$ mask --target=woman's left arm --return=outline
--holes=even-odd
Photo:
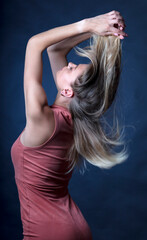
[[[48,107],[47,98],[45,92],[42,86],[42,71],[43,67],[42,56],[42,52],[48,47],[67,38],[75,36],[82,33],[87,33],[87,32],[99,34],[101,35],[106,34],[114,34],[115,32],[121,34],[125,34],[124,32],[116,28],[112,27],[113,24],[119,22],[121,17],[119,13],[113,10],[112,12],[92,18],[88,18],[74,23],[59,27],[54,28],[44,32],[37,34],[30,38],[27,45],[25,58],[24,79],[24,89],[26,113],[27,120],[31,120],[33,119],[39,121],[43,118],[44,108],[47,104]],[[123,25],[122,19],[121,22]]]
[[[84,33],[88,32],[88,27],[86,23],[86,19],[83,19],[83,20],[70,24],[63,26],[57,27],[44,32],[38,34],[31,37],[30,41],[33,41],[36,46],[37,49],[41,51],[43,51],[48,47],[61,41],[67,38],[72,37],[78,35],[82,33]]]
[[[45,107],[48,106],[48,103],[46,94],[42,85],[42,80],[43,62],[42,57],[43,49],[44,51],[47,47],[64,39],[87,31],[85,20],[81,20],[81,21],[71,24],[55,28],[35,35],[29,39],[26,49],[25,59],[24,76],[24,88],[25,106],[26,118],[27,122],[33,122],[34,124],[39,122],[41,125],[41,123],[45,117],[44,118]]]

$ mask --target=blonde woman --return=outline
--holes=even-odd
[[[118,153],[112,152],[112,147],[121,144],[118,124],[116,134],[108,137],[104,130],[101,120],[102,115],[109,107],[114,99],[118,84],[120,75],[121,51],[120,40],[128,35],[124,32],[125,25],[124,20],[118,11],[113,11],[95,17],[84,19],[68,25],[55,28],[38,34],[32,37],[28,42],[26,49],[24,73],[24,89],[26,120],[26,124],[25,128],[13,144],[11,148],[11,155],[15,173],[15,180],[17,185],[20,201],[24,240],[92,240],[92,234],[87,222],[76,204],[72,199],[68,191],[68,184],[73,172],[74,166],[79,165],[81,155],[92,164],[101,168],[109,168],[122,162],[127,159],[127,154],[125,150]],[[46,48],[47,51],[58,92],[53,105],[49,106],[46,94],[42,86],[42,53]],[[70,50],[79,43],[90,38],[91,41],[90,46],[84,49],[75,50],[80,56],[87,57],[91,61],[87,64],[81,64],[77,65],[71,62],[67,63],[66,57]]]

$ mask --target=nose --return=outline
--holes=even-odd
[[[71,62],[69,62],[68,65],[70,67],[76,67],[77,65]]]

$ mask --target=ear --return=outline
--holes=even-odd
[[[72,89],[71,88],[69,89],[63,89],[61,90],[61,94],[62,96],[70,98],[74,96],[74,93]]]

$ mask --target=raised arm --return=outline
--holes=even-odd
[[[127,34],[118,28],[120,27],[124,28],[124,20],[118,11],[111,11],[111,12],[104,14],[99,15],[95,17],[83,19],[83,20],[70,24],[63,26],[57,27],[33,36],[32,39],[36,39],[36,44],[37,48],[41,51],[45,50],[48,47],[65,39],[71,37],[88,32],[94,33],[97,34],[104,36],[111,35],[116,35],[120,37],[121,39],[121,36],[127,36]]]
[[[90,33],[83,33],[63,40],[62,41],[52,45],[47,48],[47,52],[50,63],[50,64],[52,71],[52,72],[57,89],[58,87],[56,83],[56,73],[65,66],[67,66],[68,65],[66,56],[70,51],[70,50],[78,44],[90,38],[92,34]]]
[[[45,120],[45,115],[46,109],[49,109],[48,104],[47,97],[42,85],[42,72],[43,68],[42,55],[43,50],[50,45],[54,44],[66,38],[68,38],[72,36],[80,34],[85,31],[86,31],[86,26],[84,20],[78,22],[64,26],[55,28],[42,33],[36,35],[31,38],[28,43],[26,49],[25,59],[24,76],[24,89],[26,117],[27,123],[34,124],[41,124],[44,118],[44,122]]]
[[[72,37],[69,37],[65,39],[60,42],[56,43],[52,45],[47,48],[47,51],[60,51],[66,55],[67,55],[72,48],[78,44],[88,39],[92,36],[92,33],[90,32],[86,32],[88,33],[82,33]]]
[[[35,43],[37,48],[41,51],[43,51],[50,46],[59,42],[70,37],[71,37],[88,32],[88,26],[86,23],[86,21],[88,20],[84,19],[83,20],[70,24],[63,26],[57,27],[41,33],[35,35],[30,39],[34,40],[34,44]]]
[[[112,10],[112,12],[91,18],[86,19],[70,24],[52,29],[38,34],[33,36],[29,41],[27,45],[26,52],[25,60],[24,79],[24,86],[26,109],[27,120],[33,119],[33,121],[40,120],[44,113],[44,109],[48,104],[46,95],[44,90],[42,86],[42,52],[47,48],[52,45],[60,42],[65,39],[69,38],[86,33],[92,33],[102,35],[113,35],[117,33],[121,35],[126,36],[124,32],[113,26],[115,24],[124,26],[122,18],[118,12]],[[70,49],[71,45],[66,52]]]

